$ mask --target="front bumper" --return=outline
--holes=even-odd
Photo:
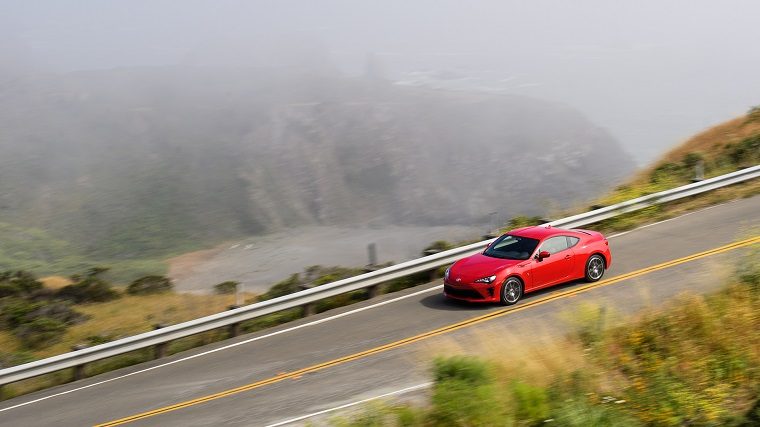
[[[458,284],[455,286],[448,283],[444,282],[444,295],[449,298],[471,302],[492,302],[498,300],[498,293],[495,285],[477,284]]]

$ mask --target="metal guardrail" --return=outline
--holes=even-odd
[[[320,300],[360,289],[376,290],[379,284],[416,273],[435,269],[451,263],[460,258],[479,252],[490,243],[491,239],[456,248],[421,258],[408,261],[378,270],[276,298],[260,302],[235,309],[99,345],[0,370],[0,385],[6,384],[69,368],[75,368],[75,378],[80,377],[85,364],[91,362],[137,350],[155,346],[157,357],[161,357],[170,341],[219,328],[231,327],[234,336],[241,322],[291,308],[312,305]],[[573,228],[589,224],[654,205],[694,195],[760,177],[760,164],[746,169],[630,200],[611,206],[605,207],[547,223],[553,226],[568,228]]]

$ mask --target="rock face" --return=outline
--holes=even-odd
[[[611,136],[568,107],[522,97],[429,90],[397,86],[382,81],[343,78],[326,72],[306,77],[290,70],[170,68],[97,71],[43,77],[2,83],[0,95],[0,222],[48,230],[53,236],[73,243],[85,253],[126,258],[161,253],[190,245],[302,225],[463,224],[488,220],[489,213],[498,211],[501,218],[592,197],[631,170],[634,165]]]

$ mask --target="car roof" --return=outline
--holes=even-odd
[[[542,225],[540,226],[533,226],[516,229],[508,232],[508,234],[536,239],[540,240],[549,237],[557,235],[568,235],[577,236],[577,232],[570,230]]]

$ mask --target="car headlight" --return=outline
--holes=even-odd
[[[444,279],[445,280],[447,281],[449,279],[450,269],[451,267],[449,267],[445,270]]]
[[[492,276],[481,278],[474,281],[476,283],[486,283],[490,284],[491,283],[496,279],[496,275],[492,275]]]

